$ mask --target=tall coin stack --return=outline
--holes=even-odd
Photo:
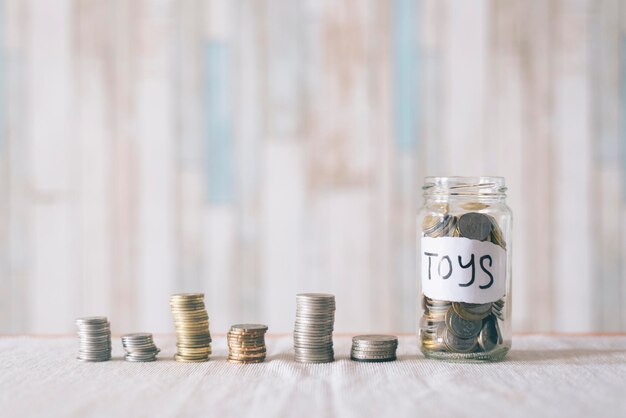
[[[176,294],[171,296],[170,301],[170,305],[174,320],[177,338],[177,353],[174,357],[176,361],[185,362],[197,362],[208,361],[211,350],[211,338],[209,330],[209,320],[204,303],[204,294],[200,293],[191,293],[187,294]]]
[[[397,337],[388,335],[359,335],[352,338],[351,360],[366,362],[383,362],[396,360],[396,350],[398,345],[398,341]]]
[[[423,295],[422,300],[423,314],[420,320],[421,345],[428,350],[455,353],[482,353],[491,351],[504,342],[498,321],[504,321],[504,298],[491,303],[477,304],[432,299]],[[442,215],[428,215],[423,219],[422,228],[423,236],[435,238],[440,237],[462,237],[474,240],[491,242],[506,250],[506,243],[497,221],[491,215],[475,212],[468,212],[458,216],[446,213]],[[468,202],[462,207],[469,210],[483,210],[487,205],[476,202]],[[447,205],[441,208],[447,213]]]
[[[294,341],[295,361],[305,363],[325,363],[334,361],[334,355],[332,335],[334,327],[335,301],[334,295],[327,294],[307,293],[296,295],[296,302],[297,306],[296,313],[296,317],[294,329]]]
[[[231,327],[227,335],[227,339],[229,350],[228,361],[234,363],[246,364],[251,363],[259,363],[264,361],[266,357],[265,334],[268,329],[267,325],[255,324],[238,324]]]
[[[110,324],[106,317],[86,317],[75,320],[78,328],[79,344],[79,351],[77,359],[81,361],[90,362],[97,362],[111,360],[111,339]]]
[[[126,361],[135,362],[146,362],[155,361],[157,355],[160,351],[155,345],[153,339],[152,334],[148,333],[134,333],[132,334],[126,334],[121,337],[123,348],[125,349],[126,353],[125,357]]]

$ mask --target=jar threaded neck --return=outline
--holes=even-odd
[[[506,197],[506,189],[504,177],[490,176],[472,177],[452,176],[450,177],[426,177],[424,181],[423,192],[424,190],[424,197],[453,196],[458,196],[494,198],[502,198]]]

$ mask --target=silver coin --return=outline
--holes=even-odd
[[[396,336],[390,335],[386,335],[370,334],[368,335],[358,335],[352,338],[353,345],[354,344],[382,345],[393,344],[397,344],[398,340]]]
[[[479,334],[482,327],[482,321],[477,321],[467,320],[463,318],[459,315],[452,309],[447,312],[445,319],[446,324],[449,330],[456,336],[460,338],[467,339],[475,337]]]
[[[102,362],[111,360],[111,357],[95,358],[83,358],[79,356],[75,358],[81,362]]]
[[[149,358],[143,359],[138,359],[126,356],[125,359],[126,361],[131,362],[152,362],[157,360],[156,357]]]
[[[397,346],[379,346],[365,347],[361,347],[353,345],[351,349],[352,351],[364,353],[381,353],[394,352],[397,350]]]
[[[365,344],[356,342],[356,343],[351,344],[353,348],[364,349],[364,350],[369,349],[375,350],[380,349],[394,349],[398,347],[398,343],[382,344]]]
[[[470,338],[460,338],[453,334],[450,329],[446,329],[443,335],[444,343],[449,350],[456,353],[468,353],[474,350],[477,344],[476,337]]]
[[[476,337],[466,338],[461,338],[453,334],[449,328],[444,331],[443,337],[445,346],[451,351],[454,352],[465,353],[473,351],[477,344],[477,340]]]
[[[397,356],[395,351],[387,352],[369,352],[351,351],[351,356],[353,357],[364,358],[382,358],[393,357]]]
[[[334,328],[334,317],[328,318],[319,318],[307,317],[305,318],[301,317],[297,317],[294,323],[294,326],[306,327],[317,328]]]
[[[296,295],[296,299],[299,300],[334,300],[335,298],[336,297],[332,294],[322,293],[301,293]]]
[[[309,337],[314,338],[320,337],[332,336],[332,328],[331,330],[323,331],[303,330],[299,329],[294,329],[293,337],[301,337],[305,338]]]
[[[334,352],[305,352],[302,351],[293,353],[296,360],[307,360],[311,361],[333,359],[334,357]]]
[[[389,354],[379,355],[369,354],[365,355],[357,353],[352,353],[350,357],[354,359],[369,360],[382,360],[396,358],[395,353],[393,354]]]
[[[369,362],[373,363],[380,362],[388,362],[397,360],[397,358],[396,357],[392,357],[381,359],[363,359],[359,358],[351,357],[351,360],[358,362]]]
[[[489,316],[491,317],[486,318],[480,333],[478,337],[478,343],[480,347],[483,351],[488,352],[496,348],[498,344],[502,342],[502,338],[500,330],[498,325],[497,320],[494,316]]]
[[[334,321],[334,311],[333,313],[320,315],[303,315],[299,313],[296,314],[296,322],[330,322]]]
[[[318,353],[333,352],[333,346],[332,342],[327,344],[294,344],[294,351],[313,353]]]
[[[322,335],[312,335],[298,334],[294,334],[293,338],[295,342],[302,341],[300,342],[322,343],[327,343],[332,342],[332,334]]]
[[[110,330],[108,329],[103,329],[101,330],[88,331],[82,330],[77,331],[77,335],[87,337],[91,337],[95,338],[101,336],[105,336],[110,334]]]
[[[334,359],[334,352],[305,352],[302,351],[293,353],[296,360],[300,359],[301,360],[311,360],[309,361],[319,360]]]
[[[301,350],[297,350],[293,353],[295,353],[295,357],[301,358],[316,359],[323,359],[335,356],[334,355],[334,350],[314,351]]]
[[[323,359],[318,359],[300,358],[296,357],[294,360],[299,363],[300,363],[321,364],[334,362],[334,356]]]
[[[332,341],[326,342],[313,342],[295,341],[294,344],[294,348],[299,349],[319,350],[324,349],[330,349],[332,348],[334,343]]]
[[[108,323],[108,321],[107,317],[101,316],[94,316],[90,317],[87,317],[77,318],[76,321],[77,324],[97,324]]]
[[[132,333],[128,334],[125,334],[121,336],[122,339],[135,340],[146,340],[144,339],[152,340],[152,334],[148,333]]]
[[[353,351],[363,352],[365,353],[369,352],[373,353],[380,352],[394,352],[397,350],[397,346],[373,346],[367,347],[357,346],[353,345],[351,349]]]
[[[110,332],[106,332],[108,333],[94,335],[84,334],[78,334],[80,340],[93,341],[105,341],[110,339]]]
[[[137,345],[127,344],[123,344],[123,347],[128,350],[135,351],[150,350],[154,348],[156,346],[152,343],[147,343],[145,344]]]
[[[461,216],[458,221],[458,228],[461,237],[482,241],[486,240],[490,235],[492,231],[492,223],[488,216],[477,212],[468,212]]]
[[[314,327],[308,328],[300,326],[294,328],[294,335],[313,336],[317,336],[332,335],[333,331],[333,328],[312,328]]]

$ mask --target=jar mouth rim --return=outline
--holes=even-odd
[[[506,191],[505,178],[501,176],[427,176],[424,180],[423,190],[425,195],[456,195],[479,196],[505,196]]]

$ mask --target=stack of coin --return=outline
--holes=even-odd
[[[432,238],[443,237],[463,237],[483,241],[489,241],[500,246],[506,250],[506,243],[504,240],[502,232],[495,218],[489,215],[476,212],[468,212],[458,217],[454,215],[448,214],[447,211],[443,213],[426,215],[422,222],[422,226],[423,236]]]
[[[157,355],[160,351],[155,345],[153,339],[152,334],[148,333],[134,333],[132,334],[126,334],[121,337],[123,347],[126,351],[125,360],[133,362],[144,362],[155,361]]]
[[[366,362],[383,362],[396,360],[396,351],[398,344],[398,340],[396,336],[382,335],[359,335],[352,338],[351,360]]]
[[[504,315],[503,311],[505,302],[504,298],[501,299],[495,302],[493,302],[492,308],[492,312],[499,320],[504,321]]]
[[[76,322],[78,328],[79,344],[79,351],[77,359],[81,361],[92,362],[106,361],[111,359],[111,339],[110,324],[106,317],[87,317],[77,319]]]
[[[170,305],[174,320],[177,338],[177,347],[178,351],[174,358],[176,361],[187,362],[198,362],[207,361],[211,352],[211,336],[209,330],[209,320],[204,303],[204,294],[200,293],[191,293],[189,294],[176,294],[171,296],[170,301]]]
[[[422,223],[422,227],[424,235],[432,238],[450,236],[458,236],[457,224],[458,218],[452,215],[446,214],[442,215],[429,215],[425,216]]]
[[[334,295],[326,294],[309,293],[307,294],[298,294],[296,298],[297,307],[296,312],[296,317],[294,329],[294,339],[295,361],[305,363],[324,363],[334,361],[334,355],[332,335],[334,327],[335,299]]]
[[[479,304],[474,304],[436,300],[424,297],[423,302],[424,312],[420,324],[420,330],[422,345],[430,351],[442,351],[460,353],[490,351],[503,341],[499,326],[498,321],[504,303],[503,299],[493,303]]]
[[[504,298],[492,303],[474,304],[432,299],[424,296],[422,302],[424,312],[420,320],[420,334],[422,346],[429,351],[438,351],[458,353],[485,352],[493,350],[498,344],[503,344],[498,320],[504,321]],[[506,243],[497,221],[491,215],[475,212],[467,212],[457,217],[448,213],[448,206],[443,212],[427,215],[422,222],[422,229],[424,237],[460,237],[482,241],[490,241],[506,250]],[[479,210],[489,207],[481,203],[469,202],[462,205],[464,209]]]
[[[231,327],[227,335],[227,339],[229,350],[228,361],[234,363],[246,364],[251,363],[259,363],[264,361],[266,356],[266,349],[264,336],[269,327],[259,324],[238,324]]]
[[[451,302],[431,299],[424,296],[423,301],[424,314],[422,316],[420,324],[420,332],[422,344],[425,348],[435,351],[443,351],[445,347],[443,344],[443,332],[445,329],[445,315],[451,306]]]

